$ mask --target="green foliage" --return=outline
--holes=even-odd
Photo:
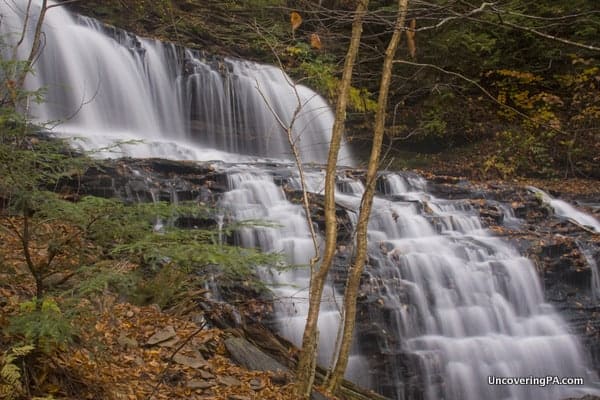
[[[113,250],[114,255],[126,255],[138,260],[144,265],[157,271],[162,265],[175,264],[189,273],[203,273],[206,269],[217,266],[221,269],[225,277],[229,279],[234,279],[242,276],[246,277],[252,274],[254,266],[259,265],[273,264],[278,258],[273,255],[265,254],[253,249],[246,249],[233,246],[219,244],[216,240],[215,232],[202,230],[183,230],[170,228],[163,232],[149,232],[138,240],[118,245]]]
[[[337,91],[340,82],[337,76],[338,69],[331,54],[324,53],[312,49],[308,43],[299,42],[292,46],[288,46],[285,50],[285,54],[290,58],[293,65],[296,65],[292,72],[301,77],[307,82],[303,82],[318,92],[325,95],[331,100],[335,99],[337,95]],[[351,86],[348,100],[349,108],[354,111],[363,112],[370,112],[375,111],[377,104],[372,95],[366,88],[362,88]]]
[[[131,272],[115,269],[113,263],[106,261],[99,261],[93,265],[83,267],[78,271],[80,279],[72,290],[73,295],[89,298],[111,292],[127,296],[133,293],[140,277]]]
[[[443,114],[438,110],[433,109],[425,111],[424,118],[420,121],[420,126],[423,130],[426,136],[432,136],[440,138],[443,138],[446,133],[447,125],[446,121],[443,118]]]
[[[22,378],[22,373],[19,367],[16,363],[20,358],[26,356],[36,348],[30,345],[25,345],[11,348],[10,351],[5,352],[0,362],[0,398],[8,400],[12,400],[17,398],[23,394],[23,387],[21,382]]]
[[[46,298],[38,301],[34,300],[28,301],[21,304],[20,314],[12,317],[8,328],[8,332],[21,338],[26,344],[34,344],[39,350],[48,355],[50,355],[72,340],[74,331],[69,319],[64,315],[56,301],[50,298]]]
[[[190,285],[191,280],[190,275],[181,268],[173,264],[166,264],[155,273],[144,279],[139,279],[134,289],[129,293],[129,297],[132,302],[139,305],[156,304],[163,309],[171,305],[177,299],[178,295],[186,295],[186,287]]]

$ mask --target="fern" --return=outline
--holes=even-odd
[[[16,335],[22,338],[28,343],[36,343],[41,351],[46,354],[51,354],[61,348],[61,346],[70,342],[73,335],[73,328],[68,318],[62,313],[60,308],[54,300],[49,298],[45,298],[42,303],[41,307],[38,307],[35,300],[28,301],[21,304],[20,313],[10,318],[9,321],[8,333]]]
[[[23,389],[21,382],[22,375],[20,369],[15,363],[19,358],[27,355],[34,350],[34,346],[28,345],[23,345],[25,346],[14,347],[9,352],[5,353],[0,363],[0,398],[10,400],[17,398],[22,393]]]

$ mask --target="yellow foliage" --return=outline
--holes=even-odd
[[[26,355],[33,351],[34,347],[29,345],[17,347],[11,349],[10,352],[5,353],[0,363],[0,398],[10,400],[17,398],[23,390],[21,382],[21,371],[15,362],[18,358]]]
[[[521,83],[528,83],[539,82],[543,81],[543,78],[534,74],[530,72],[510,70],[506,69],[502,69],[494,71],[498,74],[502,76],[515,78],[521,81]]]

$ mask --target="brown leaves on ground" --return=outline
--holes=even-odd
[[[290,386],[281,381],[281,374],[247,370],[235,364],[228,358],[224,344],[226,334],[223,330],[206,328],[198,332],[205,318],[193,301],[187,301],[184,316],[175,316],[162,311],[156,306],[141,307],[118,301],[118,296],[107,291],[91,299],[78,299],[75,306],[63,303],[64,298],[57,297],[63,311],[76,311],[79,315],[72,322],[78,329],[74,344],[60,348],[51,356],[42,356],[38,365],[31,366],[29,373],[32,395],[50,395],[57,399],[140,399],[209,399],[238,400],[253,399],[280,400],[293,399]],[[22,245],[17,235],[11,233],[10,227],[0,230],[0,339],[0,355],[17,344],[18,338],[4,334],[10,317],[19,313],[21,303],[31,299],[35,292],[35,284],[24,263]],[[79,259],[65,253],[57,256],[55,268],[76,269]],[[42,227],[40,238],[55,232],[68,238],[73,237],[71,227],[61,225]],[[106,268],[131,270],[136,265],[118,260],[95,260]],[[47,256],[48,245],[37,239],[31,246],[33,256],[42,260]],[[170,333],[153,344],[147,343],[151,337],[167,327]],[[0,223],[6,228],[10,223],[19,224],[19,220],[7,221],[5,217]],[[200,292],[188,293],[191,299],[204,295]],[[80,240],[79,249],[91,246],[84,240]],[[257,306],[250,302],[250,310]]]
[[[106,399],[150,399],[185,399],[293,399],[289,387],[273,385],[272,373],[248,371],[232,363],[227,356],[223,341],[226,333],[217,329],[205,329],[196,335],[175,354],[176,349],[199,328],[194,323],[162,313],[154,306],[138,307],[122,302],[101,315],[83,341],[87,344],[95,343],[91,349],[88,345],[72,349],[61,357],[60,364],[66,369],[77,369],[85,380],[94,383],[90,388],[98,387],[103,389]],[[175,334],[170,340],[152,345],[147,344],[150,337],[166,327],[172,327]],[[95,390],[88,393],[81,393],[81,399],[95,399]],[[89,324],[94,323],[95,318],[91,316],[81,323]]]

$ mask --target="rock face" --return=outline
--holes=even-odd
[[[79,193],[104,197],[116,197],[128,202],[141,202],[164,201],[171,202],[195,200],[209,202],[217,198],[214,196],[225,188],[218,183],[223,183],[223,178],[216,174],[212,165],[187,162],[178,162],[160,159],[154,159],[132,160],[125,159],[123,160],[102,162],[100,166],[91,169],[77,182],[68,182],[67,185],[74,186]]]
[[[592,268],[600,263],[600,236],[554,214],[552,209],[527,188],[505,184],[472,184],[461,179],[441,177],[428,177],[428,192],[442,199],[459,199],[477,212],[482,223],[494,233],[515,245],[522,254],[533,260],[543,283],[546,300],[558,309],[574,334],[579,336],[594,369],[600,372],[600,302],[592,293]],[[126,201],[172,201],[190,200],[215,205],[221,193],[227,190],[227,176],[209,164],[184,163],[161,160],[121,160],[107,163],[102,167],[91,171],[82,178],[79,188],[80,193],[122,198]],[[379,392],[390,397],[403,397],[418,400],[424,398],[425,379],[420,375],[419,360],[411,354],[398,350],[398,342],[386,330],[391,313],[384,301],[371,293],[364,285],[358,298],[358,313],[357,328],[362,354],[376,354],[368,359],[369,369],[377,371]],[[345,283],[347,267],[351,257],[350,247],[351,225],[345,209],[340,206],[338,210],[339,230],[339,246],[332,275],[335,286],[341,292]],[[276,183],[284,188],[289,201],[299,201],[299,193],[292,190],[286,190],[289,174],[272,166]],[[313,217],[319,229],[323,229],[322,196],[311,195]],[[202,221],[179,221],[184,226],[211,226],[217,224],[214,220]],[[443,387],[443,380],[430,375],[427,385]],[[599,204],[600,198],[586,198],[586,204]],[[399,379],[405,383],[401,394],[397,392]],[[397,281],[396,293],[403,293],[402,283]],[[385,182],[379,182],[379,190],[385,193]],[[418,202],[415,207],[428,207]],[[598,208],[587,208],[592,212]]]

